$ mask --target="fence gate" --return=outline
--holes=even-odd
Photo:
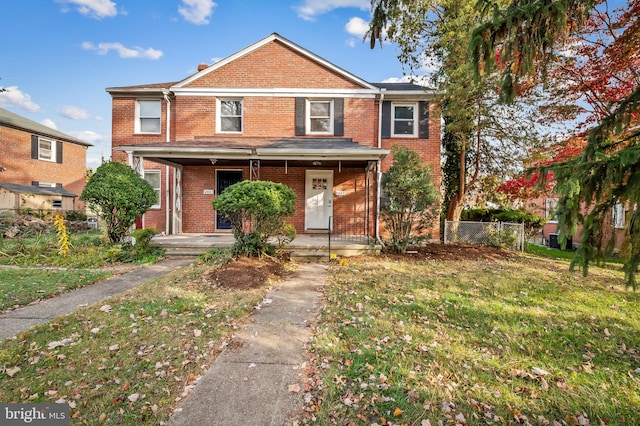
[[[524,232],[524,224],[518,223],[496,222],[447,221],[445,221],[444,238],[444,243],[481,244],[498,247],[510,248],[520,250],[524,250],[525,241]]]

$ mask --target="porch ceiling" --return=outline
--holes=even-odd
[[[274,165],[279,166],[286,164],[291,167],[304,166],[319,162],[316,166],[326,167],[339,162],[344,166],[360,167],[365,165],[370,161],[381,160],[388,154],[389,150],[366,146],[345,138],[282,138],[278,139],[268,138],[220,138],[216,137],[196,140],[138,145],[121,145],[114,150],[124,152],[156,162],[171,165],[211,165],[214,160],[216,165],[238,165],[250,160],[260,160],[262,166]]]

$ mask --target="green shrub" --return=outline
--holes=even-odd
[[[265,181],[243,181],[227,187],[212,203],[213,208],[230,222],[232,227],[235,241],[233,249],[235,255],[258,256],[275,253],[275,247],[269,241],[283,235],[286,220],[294,214],[295,194],[287,185]]]
[[[72,210],[65,212],[65,219],[68,221],[86,221],[88,218],[86,212],[78,210]]]
[[[492,229],[489,233],[489,237],[487,243],[488,246],[498,248],[503,248],[512,249],[516,247],[516,243],[518,236],[516,232],[512,232],[508,231]]]

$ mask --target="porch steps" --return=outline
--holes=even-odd
[[[197,257],[215,247],[231,247],[233,243],[232,236],[223,237],[212,234],[183,234],[176,236],[160,236],[152,238],[150,246],[163,248],[167,256],[174,257]],[[328,242],[325,237],[299,235],[291,244],[285,246],[282,250],[290,253],[291,259],[302,262],[326,261],[330,259]],[[379,254],[381,249],[380,245],[373,245],[362,243],[336,241],[331,243],[331,255],[338,257],[349,257],[370,254]]]

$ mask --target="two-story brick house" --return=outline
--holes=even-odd
[[[28,208],[38,210],[73,210],[80,207],[76,200],[84,189],[86,181],[86,157],[87,149],[91,144],[84,142],[51,128],[18,115],[0,107],[0,148],[2,153],[0,160],[0,210],[18,210]]]
[[[229,185],[244,179],[275,181],[289,185],[297,194],[296,212],[291,221],[299,234],[326,230],[331,225],[337,231],[376,236],[378,231],[379,185],[381,175],[391,164],[390,149],[393,144],[403,144],[416,151],[433,166],[435,184],[440,182],[440,120],[429,100],[433,93],[413,84],[372,84],[342,69],[275,33],[210,66],[200,65],[198,72],[179,82],[107,88],[112,97],[113,128],[112,133],[113,159],[127,161],[145,176],[158,192],[159,204],[145,214],[143,226],[169,233],[212,233],[228,229],[230,225],[213,211],[211,201]]]

